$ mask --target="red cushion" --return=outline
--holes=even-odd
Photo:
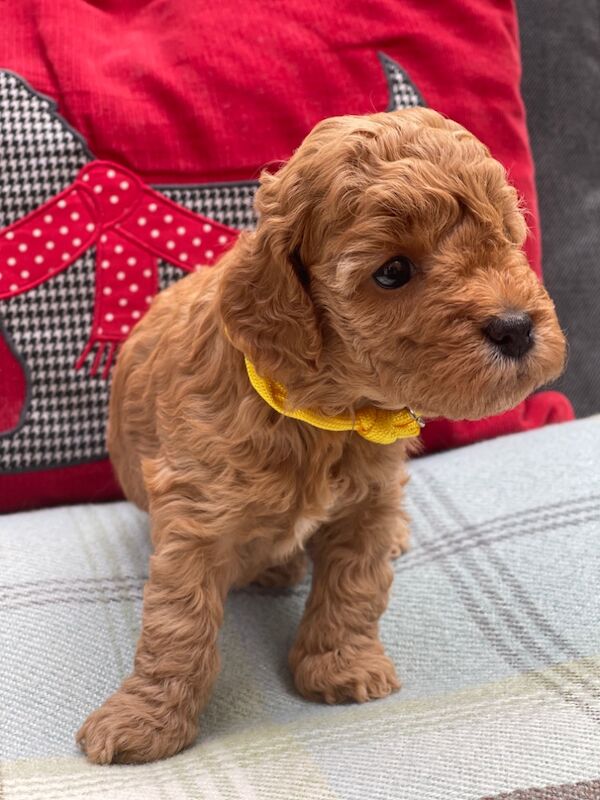
[[[34,0],[23,0],[4,9],[0,43],[4,67],[22,76],[37,90],[56,100],[60,114],[88,143],[90,154],[72,132],[60,153],[68,179],[45,182],[42,168],[36,190],[17,182],[8,194],[0,192],[0,227],[8,225],[40,203],[68,185],[82,165],[96,156],[126,166],[150,184],[175,184],[178,188],[163,191],[175,200],[233,227],[250,226],[252,183],[215,189],[192,186],[186,195],[182,185],[255,180],[261,167],[286,159],[316,121],[331,115],[387,109],[395,92],[395,104],[423,100],[471,129],[507,167],[530,212],[527,251],[535,272],[540,273],[537,207],[523,105],[519,92],[520,66],[516,17],[511,0],[483,3],[478,0],[404,0],[379,0],[324,3],[319,0],[278,3],[256,0],[245,13],[238,1],[224,0],[209,7],[189,0],[162,3],[116,0],[98,5],[67,0],[40,13]],[[79,299],[58,310],[44,287],[19,295],[21,305],[0,298],[0,319],[12,340],[0,345],[0,511],[68,501],[107,499],[118,494],[98,439],[102,425],[97,421],[107,399],[101,376],[82,371],[65,382],[57,371],[53,387],[51,350],[76,361],[82,330],[92,323],[94,264],[92,252],[60,274],[61,285]],[[476,423],[430,422],[424,433],[430,451],[572,417],[570,406],[563,397],[549,392],[500,417]],[[51,348],[43,368],[29,365],[39,352],[24,357],[13,340],[17,314],[31,313],[30,328],[45,324],[38,348]],[[34,413],[37,425],[48,424],[57,402],[71,409],[70,425],[56,425],[57,448],[54,460],[28,425]],[[21,132],[25,145],[9,160],[0,142],[0,184],[14,182],[13,158],[24,159],[39,146],[30,126]],[[27,415],[28,383],[45,380],[47,397]],[[162,266],[162,284],[184,274]],[[86,381],[93,381],[94,410],[87,404]],[[407,80],[394,64],[407,72]]]

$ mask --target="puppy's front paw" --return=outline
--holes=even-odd
[[[385,654],[379,642],[369,646],[360,648],[349,646],[318,654],[309,654],[296,650],[291,653],[290,660],[297,689],[306,699],[336,703],[350,700],[360,702],[385,697],[401,688],[393,663]]]
[[[98,709],[90,714],[76,735],[77,742],[90,761],[98,764],[119,763],[144,763],[173,755],[196,739],[198,727],[197,721],[167,704],[160,698],[161,690],[158,686],[154,692],[148,685],[142,695],[122,688],[113,695]]]

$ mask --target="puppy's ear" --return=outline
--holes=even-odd
[[[286,380],[289,376],[316,369],[321,348],[321,339],[310,291],[309,265],[310,239],[315,237],[315,231],[311,232],[311,189],[303,178],[295,156],[274,175],[263,172],[255,201],[259,219],[255,233],[242,235],[225,265],[221,283],[220,310],[230,339],[256,366],[259,372]]]

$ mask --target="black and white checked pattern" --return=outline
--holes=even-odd
[[[179,187],[161,186],[154,187],[170,199],[186,208],[239,230],[250,230],[255,227],[256,219],[253,203],[258,184],[255,180],[246,182]],[[159,289],[163,290],[187,273],[183,270],[162,260],[159,263]]]
[[[9,332],[15,349],[25,361],[31,383],[31,399],[24,425],[14,433],[0,437],[0,471],[16,472],[63,463],[77,463],[101,457],[104,453],[105,421],[109,386],[99,376],[91,377],[85,370],[75,371],[74,364],[86,343],[90,333],[94,300],[95,249],[89,249],[81,259],[50,281],[0,304],[5,329]]]
[[[16,431],[0,436],[0,474],[85,462],[105,457],[105,439],[106,415],[109,386],[99,375],[92,377],[86,369],[75,371],[74,364],[88,341],[93,316],[95,284],[95,250],[91,249],[76,263],[53,279],[28,292],[0,302],[0,323],[26,367],[30,390],[29,406],[22,426]],[[80,138],[57,116],[53,102],[36,94],[18,77],[8,72],[0,73],[0,228],[5,227],[33,210],[70,185],[83,165],[93,158]],[[182,187],[164,187],[164,194],[192,210],[236,228],[252,228],[255,222],[252,203],[257,183]],[[162,261],[158,270],[161,289],[183,276],[184,271]]]
[[[75,132],[68,128],[63,120],[57,116],[53,102],[36,94],[22,80],[12,73],[0,71],[0,226],[6,227],[33,210],[69,185],[83,165],[92,158],[84,143]]]
[[[254,196],[258,187],[258,182],[254,181],[246,182],[214,184],[202,186],[175,187],[163,186],[154,187],[170,199],[186,208],[234,228],[246,230],[253,229],[256,223],[256,217],[253,205]]]
[[[29,405],[23,424],[17,431],[0,436],[0,472],[14,472],[91,459],[102,455],[107,396],[107,387],[74,370],[73,365],[89,334],[94,298],[94,252],[90,251],[76,264],[53,280],[19,296],[0,302],[0,322],[26,367],[30,393]],[[7,72],[0,72],[0,227],[5,227],[35,209],[68,186],[91,156],[81,139],[57,116],[53,102],[34,93],[19,77]]]
[[[89,338],[94,304],[95,278],[95,251],[91,248],[79,261],[50,281],[16,297],[0,301],[0,327],[25,365],[30,388],[29,404],[22,424],[17,430],[0,435],[0,474],[84,463],[106,457],[105,434],[109,384],[98,375],[93,378],[85,368],[76,373],[74,364]],[[35,93],[20,77],[0,70],[0,228],[4,228],[50,199],[72,183],[81,167],[93,158],[81,137],[60,118],[52,101]],[[256,181],[234,183],[155,187],[172,200],[198,213],[237,229],[252,229],[256,223],[253,201],[258,185]],[[405,72],[387,56],[379,54],[390,89],[390,110],[424,103]],[[183,271],[161,260],[159,264],[159,283],[161,290],[184,275]]]
[[[423,98],[404,69],[400,67],[397,63],[383,53],[378,53],[379,59],[382,65],[388,82],[389,92],[389,104],[387,110],[390,111],[417,106],[426,106]]]

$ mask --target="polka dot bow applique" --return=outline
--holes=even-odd
[[[107,378],[117,348],[147,309],[158,289],[158,260],[162,259],[189,272],[211,264],[236,241],[238,231],[190,211],[166,198],[146,185],[130,171],[109,162],[93,161],[81,170],[73,184],[58,195],[0,233],[0,300],[26,292],[71,266],[89,247],[96,246],[96,284],[94,313],[91,335],[74,368],[80,369],[93,351],[91,375],[101,372]]]

